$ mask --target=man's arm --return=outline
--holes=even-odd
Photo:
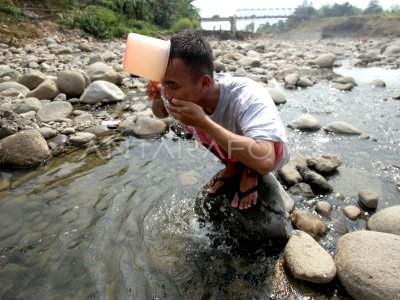
[[[267,141],[255,140],[249,137],[239,135],[231,132],[213,121],[205,115],[201,107],[193,103],[181,100],[173,99],[172,101],[173,105],[169,106],[169,110],[172,115],[183,123],[187,125],[198,127],[208,134],[215,142],[231,156],[245,165],[259,173],[264,175],[272,171],[275,161],[275,156],[274,145],[272,141]]]

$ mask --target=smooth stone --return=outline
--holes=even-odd
[[[330,132],[336,133],[351,134],[359,135],[363,133],[359,130],[359,129],[348,123],[343,121],[336,121],[327,125],[324,129],[325,131]]]
[[[306,160],[309,167],[315,169],[317,172],[322,173],[331,173],[337,170],[338,167],[341,166],[342,162],[339,156],[335,154],[331,153],[324,153],[317,156]]]
[[[343,212],[345,216],[351,220],[354,220],[358,218],[361,214],[361,209],[358,207],[354,205],[348,205],[343,208]]]
[[[372,231],[375,231],[400,235],[400,205],[387,207],[379,211],[371,216],[367,223],[367,228]]]
[[[337,270],[337,276],[341,283],[349,294],[356,300],[369,300],[376,299],[395,300],[399,299],[400,293],[400,236],[392,234],[364,230],[348,233],[339,238],[336,247],[336,251],[334,259]]]
[[[379,198],[379,194],[371,190],[365,189],[358,193],[358,198],[360,202],[365,208],[372,209],[376,209],[378,205]]]
[[[327,283],[333,280],[336,275],[336,267],[333,259],[330,254],[317,243],[313,237],[306,233],[298,230],[292,232],[288,242],[284,250],[285,265],[287,266],[290,272],[295,278],[319,284]]]
[[[303,114],[298,118],[292,121],[287,125],[289,128],[296,129],[303,131],[315,131],[320,130],[321,126],[317,118],[309,114]]]
[[[328,217],[330,214],[332,210],[332,206],[326,201],[320,201],[316,204],[315,211],[317,212],[321,215],[325,217]]]

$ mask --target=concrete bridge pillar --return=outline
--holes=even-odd
[[[236,17],[234,16],[233,16],[229,17],[229,19],[231,28],[231,32],[235,32],[237,30],[236,23]]]

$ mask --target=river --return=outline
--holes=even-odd
[[[294,280],[284,268],[282,252],[273,253],[261,248],[252,253],[234,252],[228,244],[216,242],[215,237],[224,233],[213,232],[212,226],[200,226],[195,210],[195,200],[200,190],[222,166],[215,158],[191,140],[178,139],[171,132],[163,137],[143,140],[128,136],[121,136],[97,151],[73,148],[67,149],[67,153],[53,158],[45,165],[33,170],[1,170],[2,177],[11,182],[11,188],[0,193],[0,299],[333,299],[351,299],[336,281],[327,285],[315,285]],[[399,194],[393,182],[400,177],[400,101],[391,98],[400,94],[399,70],[349,68],[345,65],[335,70],[339,74],[354,76],[359,85],[350,92],[343,92],[332,89],[329,82],[323,82],[304,90],[282,90],[289,100],[278,108],[285,125],[306,111],[317,117],[322,126],[337,120],[347,121],[371,135],[371,139],[364,140],[357,137],[328,134],[322,130],[312,133],[300,133],[287,128],[291,148],[307,158],[325,152],[337,153],[344,163],[329,180],[335,187],[335,194],[323,197],[336,208],[331,219],[325,220],[330,230],[320,243],[333,254],[336,239],[345,232],[364,228],[367,214],[355,221],[348,221],[339,210],[342,206],[357,203],[357,193],[363,188],[372,188],[381,195],[378,210],[391,205],[400,205]],[[384,89],[369,87],[369,80],[383,78],[388,86]],[[294,197],[296,207],[307,209],[306,201]]]

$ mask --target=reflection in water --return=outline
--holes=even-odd
[[[11,189],[0,194],[0,299],[31,298],[56,299],[62,298],[131,299],[310,299],[328,299],[332,294],[347,300],[345,294],[335,282],[327,286],[317,286],[294,280],[285,270],[281,253],[271,253],[266,249],[257,249],[252,252],[234,250],[231,245],[213,239],[225,233],[215,232],[211,224],[200,225],[195,210],[195,199],[212,174],[222,168],[213,156],[192,141],[174,139],[170,134],[160,139],[144,140],[128,137],[105,140],[102,147],[86,149],[70,149],[71,153],[56,157],[40,168],[28,171],[16,171],[4,170],[4,177],[11,181]],[[394,163],[399,156],[400,131],[398,119],[398,102],[390,100],[393,93],[399,93],[398,87],[388,85],[388,89],[376,90],[362,83],[351,92],[341,92],[331,89],[327,82],[305,90],[285,91],[289,102],[278,107],[285,125],[306,111],[315,115],[323,126],[335,120],[347,121],[371,135],[372,139],[362,140],[357,137],[327,134],[323,131],[304,133],[288,130],[288,137],[293,149],[306,157],[325,152],[337,153],[343,159],[343,167],[329,180],[341,194],[319,197],[333,204],[334,210],[330,218],[324,219],[329,229],[328,235],[320,240],[323,247],[333,254],[336,239],[346,232],[365,228],[367,213],[357,221],[348,221],[339,211],[345,205],[354,204],[360,187],[373,182],[380,188],[382,201],[380,208],[398,203],[398,193],[391,182],[400,175]],[[294,198],[297,208],[311,209],[302,199]],[[348,186],[344,184],[349,176],[355,185]],[[192,180],[184,180],[189,176],[194,176]]]

